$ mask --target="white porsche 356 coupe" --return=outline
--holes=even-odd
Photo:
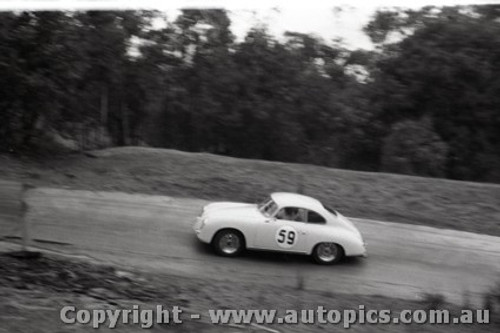
[[[231,257],[239,254],[245,249],[252,249],[291,252],[311,255],[318,264],[332,264],[337,262],[345,256],[366,256],[365,244],[360,233],[353,223],[336,211],[325,207],[317,200],[307,196],[292,193],[276,192],[260,204],[252,204],[229,202],[221,202],[211,203],[203,207],[202,215],[198,217],[194,227],[197,237],[203,242],[211,244],[218,255]]]

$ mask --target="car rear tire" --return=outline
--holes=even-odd
[[[336,263],[340,261],[344,256],[344,252],[343,248],[339,245],[334,243],[318,243],[313,250],[312,256],[316,263],[323,265],[331,265]]]
[[[226,229],[218,232],[213,240],[212,245],[216,253],[219,255],[227,257],[234,257],[239,255],[245,248],[245,240],[243,236],[239,231],[231,229]]]

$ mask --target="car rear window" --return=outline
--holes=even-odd
[[[339,214],[335,211],[335,210],[330,207],[326,206],[323,207],[329,212],[336,216]]]
[[[318,223],[316,224],[326,223],[326,221],[324,217],[317,213],[313,211],[308,211],[308,215],[307,219],[308,223]]]

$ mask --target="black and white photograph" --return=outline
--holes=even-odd
[[[500,0],[371,1],[309,0],[166,0],[0,0],[0,333],[166,332],[239,333],[377,332],[500,332]]]

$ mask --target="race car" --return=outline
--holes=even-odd
[[[260,204],[255,204],[232,202],[218,202],[207,204],[202,210],[193,227],[197,236],[201,241],[212,245],[216,253],[222,256],[231,257],[237,256],[246,249],[266,250],[288,252],[311,255],[318,264],[333,264],[339,262],[344,256],[367,256],[365,244],[359,231],[352,222],[335,210],[326,207],[319,201],[311,197],[299,194],[282,192],[277,192],[272,194]]]

